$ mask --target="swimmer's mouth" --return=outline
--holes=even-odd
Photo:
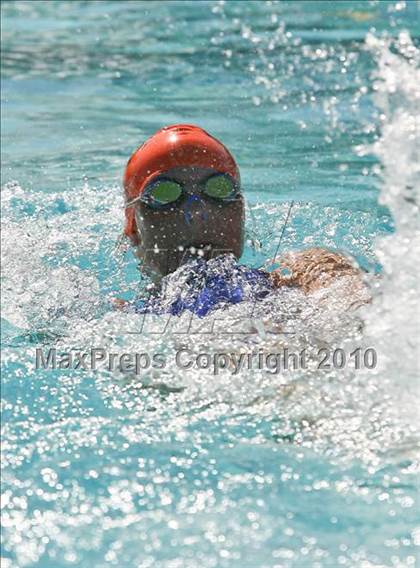
[[[193,257],[199,258],[203,258],[207,259],[211,257],[213,250],[213,246],[207,242],[206,244],[202,243],[203,244],[197,244],[181,245],[177,247],[177,249],[182,258],[184,262],[189,259]]]
[[[177,247],[178,254],[182,256],[182,263],[186,262],[192,258],[201,258],[207,260],[214,257],[232,252],[231,250],[216,244],[206,243],[193,243],[195,244],[181,245]]]

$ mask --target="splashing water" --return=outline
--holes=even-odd
[[[420,50],[414,46],[408,33],[401,33],[395,46],[397,53],[391,51],[390,42],[370,35],[367,39],[367,48],[373,52],[378,62],[374,85],[376,103],[381,112],[381,138],[371,147],[382,163],[382,187],[380,201],[389,208],[395,221],[396,233],[380,240],[376,248],[376,253],[383,267],[384,271],[372,309],[366,314],[367,333],[376,338],[381,338],[381,347],[390,375],[396,377],[406,395],[405,400],[410,400],[412,388],[418,390],[420,337],[418,298],[420,293],[417,265],[420,254],[420,100]]]

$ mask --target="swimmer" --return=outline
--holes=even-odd
[[[284,286],[300,288],[305,294],[310,294],[344,277],[351,277],[358,287],[362,285],[361,272],[353,261],[338,253],[319,248],[287,253],[276,260],[278,267],[271,272],[245,267],[237,263],[243,253],[244,237],[245,205],[239,170],[233,156],[223,144],[198,126],[180,124],[162,128],[137,149],[128,161],[123,180],[125,195],[125,232],[143,269],[159,287],[168,276],[187,267],[186,287],[175,301],[165,305],[156,298],[151,302],[140,301],[136,306],[136,311],[170,312],[177,315],[187,309],[201,317],[221,304],[234,303],[251,298],[250,289],[255,290],[254,299],[265,297],[273,289]],[[217,262],[224,257],[225,263]]]

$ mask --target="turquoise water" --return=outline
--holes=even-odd
[[[418,224],[410,191],[418,191],[419,136],[418,49],[420,30],[418,2],[56,2],[2,2],[2,348],[2,472],[3,567],[194,567],[415,566],[419,537],[418,490],[418,432],[413,385],[417,376],[414,310]],[[128,156],[143,140],[165,124],[195,122],[224,142],[238,161],[247,202],[247,245],[242,262],[258,266],[274,253],[292,199],[294,203],[282,241],[282,250],[318,245],[345,250],[372,274],[381,273],[374,302],[355,315],[341,310],[342,290],[330,291],[331,307],[293,293],[277,296],[258,309],[247,335],[193,332],[183,317],[164,328],[156,319],[139,335],[140,317],[111,311],[109,296],[133,298],[144,283],[131,254],[118,245],[123,222],[121,179]],[[375,370],[311,368],[274,374],[264,369],[245,369],[239,374],[200,368],[180,369],[173,364],[176,351],[185,346],[194,354],[224,351],[242,353],[308,349],[312,357],[324,346],[346,350],[375,347],[379,362]],[[169,362],[163,370],[149,367],[138,375],[120,370],[36,370],[35,353],[38,348],[77,352],[95,347],[117,352],[160,354]],[[249,315],[245,306],[227,309],[223,330],[238,330],[231,321]],[[297,334],[279,334],[285,327]]]

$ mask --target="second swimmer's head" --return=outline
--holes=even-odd
[[[244,230],[244,200],[241,192],[239,171],[233,157],[223,144],[197,126],[180,124],[163,128],[146,141],[131,157],[127,165],[124,177],[124,185],[126,204],[126,219],[125,230],[145,268],[158,277],[173,272],[191,255],[197,255],[206,259],[225,253],[233,253],[238,259],[243,252]]]

